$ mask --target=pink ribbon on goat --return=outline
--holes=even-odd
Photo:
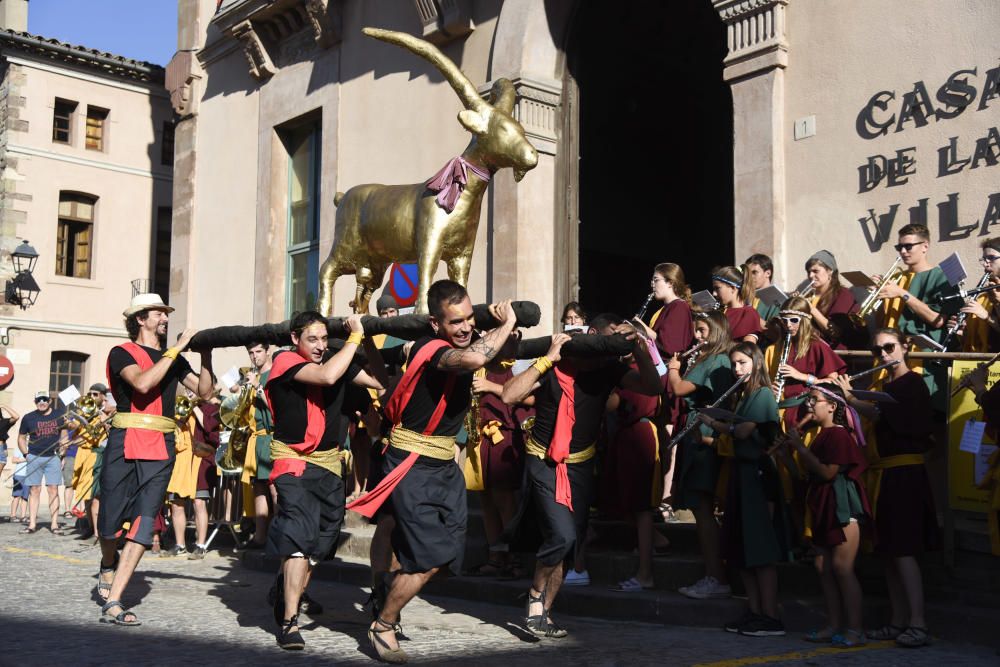
[[[433,192],[437,192],[436,203],[449,213],[453,211],[461,194],[468,182],[467,169],[484,181],[489,182],[491,176],[490,172],[486,171],[466,161],[463,157],[459,156],[452,159],[431,179],[427,183],[427,188]]]

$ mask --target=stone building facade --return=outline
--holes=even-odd
[[[1000,21],[1000,5],[989,0],[965,0],[946,7],[935,0],[711,0],[606,2],[538,0],[373,0],[179,0],[180,50],[168,69],[168,84],[179,120],[171,298],[183,320],[197,326],[280,320],[309,300],[317,269],[334,242],[335,193],[366,182],[413,183],[429,178],[468,141],[455,116],[461,104],[437,72],[417,56],[361,35],[364,25],[403,31],[435,42],[484,93],[499,76],[513,80],[518,93],[516,113],[540,155],[539,165],[517,184],[508,170],[495,175],[484,203],[470,283],[474,299],[520,298],[538,301],[546,315],[542,329],[552,327],[563,303],[578,297],[593,309],[629,312],[644,300],[650,268],[661,260],[681,263],[694,287],[706,287],[712,266],[741,260],[756,251],[774,256],[779,283],[792,285],[804,278],[803,261],[821,247],[836,253],[843,268],[879,272],[893,263],[895,230],[910,220],[926,222],[933,232],[932,260],[958,251],[971,275],[979,272],[976,243],[1000,218],[997,178],[997,55],[990,36]],[[355,288],[350,275],[337,283],[336,310],[344,312]],[[225,284],[226,300],[207,297],[205,287]]]
[[[13,364],[15,381],[0,394],[0,400],[23,414],[33,409],[32,396],[40,389],[56,393],[72,383],[83,393],[92,382],[104,381],[108,350],[126,337],[122,314],[132,295],[131,280],[140,279],[166,292],[169,286],[172,179],[172,139],[174,115],[163,82],[164,68],[26,33],[27,1],[2,0],[0,41],[0,247],[3,253],[0,280],[7,281],[12,275],[10,252],[26,238],[40,255],[33,275],[41,290],[36,303],[25,311],[12,304],[0,304],[0,350]]]

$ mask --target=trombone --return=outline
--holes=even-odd
[[[866,319],[874,312],[881,300],[879,296],[882,289],[890,283],[898,283],[905,269],[901,266],[903,260],[901,256],[897,256],[893,264],[880,281],[868,295],[860,305],[858,312],[850,314],[850,318],[857,326],[866,326]]]

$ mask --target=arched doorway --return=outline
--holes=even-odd
[[[568,218],[578,217],[576,238],[564,239],[571,272],[579,283],[579,299],[591,313],[611,311],[630,317],[649,292],[649,277],[655,264],[668,260],[682,265],[693,288],[707,288],[712,266],[732,262],[734,249],[733,210],[733,109],[729,85],[722,79],[722,62],[727,51],[725,27],[711,4],[702,0],[636,0],[626,3],[592,0],[578,3],[566,43],[563,150],[570,149],[563,163],[565,188],[557,184],[557,195],[573,199],[565,202]]]

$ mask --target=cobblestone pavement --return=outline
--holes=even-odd
[[[124,600],[144,622],[141,627],[113,627],[98,623],[99,609],[93,592],[100,550],[75,538],[54,536],[44,529],[33,535],[18,534],[19,524],[0,524],[0,588],[3,592],[2,621],[4,643],[0,665],[111,665],[207,663],[215,665],[313,664],[374,665],[366,637],[367,615],[359,608],[367,593],[358,587],[314,581],[309,593],[326,606],[327,612],[303,623],[306,651],[288,654],[275,645],[273,620],[264,600],[271,576],[243,568],[232,559],[212,551],[203,561],[145,556]],[[848,651],[810,645],[795,637],[763,639],[745,638],[708,628],[678,628],[562,616],[560,620],[572,633],[567,639],[538,641],[517,628],[517,609],[440,598],[416,599],[404,612],[404,628],[411,641],[402,642],[413,663],[515,667],[521,665],[711,665],[721,667],[744,665],[892,665],[919,666],[999,664],[1000,658],[994,649],[941,641],[928,648],[908,651],[881,642]]]

